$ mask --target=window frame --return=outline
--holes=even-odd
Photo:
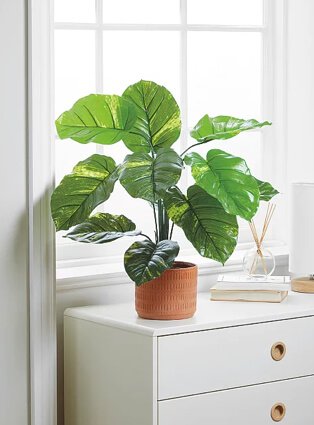
[[[176,31],[180,33],[180,106],[183,125],[180,138],[180,149],[184,150],[188,145],[187,111],[188,107],[188,78],[187,73],[188,61],[187,44],[189,31],[250,32],[259,32],[262,36],[262,69],[261,114],[275,123],[271,131],[255,130],[261,133],[262,139],[263,174],[267,180],[271,180],[273,184],[280,188],[284,186],[286,171],[283,166],[278,173],[278,166],[282,164],[280,160],[285,154],[285,101],[284,97],[286,80],[285,71],[286,58],[285,49],[285,8],[284,1],[263,0],[264,16],[264,22],[260,25],[229,25],[191,24],[187,22],[187,0],[180,0],[180,23],[176,24],[104,24],[103,19],[103,0],[95,0],[95,23],[53,22],[51,31],[62,30],[95,30],[95,69],[96,75],[95,86],[96,92],[103,92],[103,31]],[[73,242],[58,245],[57,269],[92,266],[100,264],[117,264],[121,262],[122,253],[118,254],[119,245],[116,241],[114,249],[110,248],[111,256],[101,253],[98,246],[80,244]],[[268,243],[275,246],[284,242],[284,232],[277,219],[268,234]],[[188,256],[196,254],[187,244],[182,244],[181,255]],[[238,249],[243,249],[251,239],[248,229],[244,242],[238,244]],[[96,145],[96,153],[103,153],[102,145]],[[183,186],[187,186],[187,177],[186,174],[183,178]],[[54,93],[53,80],[52,76],[51,87],[51,92]]]

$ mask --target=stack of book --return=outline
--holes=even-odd
[[[286,298],[290,289],[290,276],[271,276],[264,279],[260,279],[251,278],[246,275],[238,275],[228,274],[218,276],[217,284],[212,287],[210,291],[211,293],[211,300],[218,301],[237,301],[260,302],[266,302],[279,303]]]

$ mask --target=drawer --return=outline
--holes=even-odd
[[[287,425],[314,425],[314,405],[313,401],[314,377],[305,377],[290,380],[218,392],[170,400],[160,401],[158,405],[158,425],[172,425],[176,424],[185,425],[195,424],[200,425],[269,425],[280,423]]]
[[[255,384],[314,374],[314,317],[302,318],[213,330],[187,333],[183,334],[158,337],[158,396],[159,400]]]

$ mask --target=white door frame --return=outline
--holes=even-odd
[[[54,183],[53,150],[50,128],[53,122],[48,99],[51,94],[50,86],[51,82],[50,73],[52,66],[52,39],[51,34],[52,4],[51,0],[28,0],[28,96],[29,126],[28,166],[29,184],[29,283],[30,346],[30,397],[31,425],[57,425],[57,392],[56,335],[55,276],[54,229],[50,214],[50,198]]]

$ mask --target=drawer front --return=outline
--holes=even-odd
[[[176,424],[185,425],[195,424],[200,425],[231,425],[273,425],[278,422],[287,425],[314,425],[314,405],[313,400],[314,380],[313,376],[291,380],[217,392],[213,393],[162,401],[158,402],[159,420],[158,425],[172,425]]]
[[[158,338],[158,400],[249,385],[314,374],[314,317],[308,317],[260,324],[166,336]]]

